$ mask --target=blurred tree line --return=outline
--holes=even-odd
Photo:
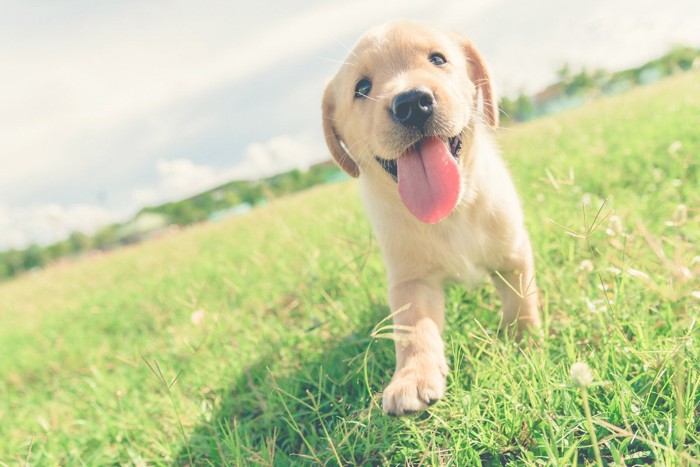
[[[678,45],[662,56],[638,67],[615,72],[600,70],[589,71],[583,68],[576,73],[568,64],[564,64],[557,72],[557,82],[549,86],[537,94],[529,96],[522,92],[515,98],[503,97],[500,102],[501,119],[504,126],[513,121],[522,122],[550,113],[579,105],[587,99],[603,94],[612,94],[626,90],[636,85],[645,84],[679,72],[687,71],[694,67],[700,67],[700,49]]]
[[[296,169],[258,181],[233,181],[187,199],[142,209],[139,213],[148,213],[163,214],[172,224],[186,225],[207,220],[213,212],[222,211],[243,204],[254,206],[288,194],[304,190],[318,184],[325,183],[340,171],[333,163],[327,162],[312,167],[306,172]]]
[[[13,277],[21,273],[39,268],[62,259],[81,255],[94,250],[108,250],[137,240],[126,227],[144,214],[155,214],[162,215],[168,225],[183,226],[207,220],[215,213],[224,211],[243,205],[251,207],[288,194],[306,189],[315,185],[332,181],[343,174],[331,161],[312,166],[307,172],[296,169],[258,181],[233,181],[186,199],[144,208],[129,222],[113,224],[103,227],[91,236],[75,231],[66,239],[47,246],[31,245],[23,249],[11,249],[0,253],[0,280]]]

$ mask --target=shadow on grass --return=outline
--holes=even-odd
[[[368,425],[391,422],[381,417],[377,397],[393,370],[393,343],[386,341],[372,341],[370,334],[375,325],[387,312],[386,307],[376,305],[363,316],[364,321],[344,337],[320,336],[324,327],[309,330],[300,337],[274,346],[265,356],[246,368],[230,387],[211,390],[209,400],[217,400],[219,409],[206,421],[201,422],[177,454],[175,465],[228,465],[267,464],[284,465],[303,463],[360,464],[378,459],[382,444],[382,431]]]
[[[393,341],[369,337],[376,326],[388,316],[387,304],[371,301],[365,311],[343,330],[339,323],[320,325],[271,345],[267,353],[242,371],[227,387],[212,390],[207,396],[217,410],[195,428],[186,443],[176,454],[175,465],[360,465],[441,463],[444,443],[451,443],[452,430],[437,423],[422,423],[432,419],[429,410],[411,417],[388,417],[381,410],[381,392],[392,376],[395,361]],[[485,301],[492,293],[481,287],[477,292],[466,292],[460,287],[450,287],[448,291],[448,325],[453,333],[464,333],[476,316],[471,313],[453,313],[450,309],[480,310],[480,316],[487,326],[496,328],[500,316]],[[479,458],[488,465],[500,464],[502,460],[518,456],[500,452],[495,446],[474,446],[459,455],[470,465]],[[462,388],[471,385],[467,375],[460,374]],[[427,459],[428,451],[438,457]]]

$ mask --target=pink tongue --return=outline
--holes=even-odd
[[[401,199],[408,210],[418,219],[423,222],[433,224],[447,217],[454,208],[459,198],[460,188],[460,179],[457,164],[446,143],[437,137],[430,137],[423,140],[418,147],[409,149],[397,160],[398,170],[398,188]]]

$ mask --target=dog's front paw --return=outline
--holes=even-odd
[[[390,383],[383,393],[383,410],[387,413],[393,415],[400,415],[423,410],[431,403],[441,398],[445,394],[447,368],[444,358],[437,361],[411,362],[395,373]]]

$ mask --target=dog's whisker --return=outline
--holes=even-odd
[[[378,102],[379,100],[379,98],[370,96],[368,95],[362,94],[363,97],[368,99],[372,101]]]
[[[352,62],[345,60],[346,61],[323,57],[316,57],[319,59],[333,63],[336,63],[341,65],[356,66],[357,66],[357,62]]]
[[[343,43],[340,39],[336,38],[336,42],[343,47],[348,54],[353,56],[357,57],[356,53]]]

